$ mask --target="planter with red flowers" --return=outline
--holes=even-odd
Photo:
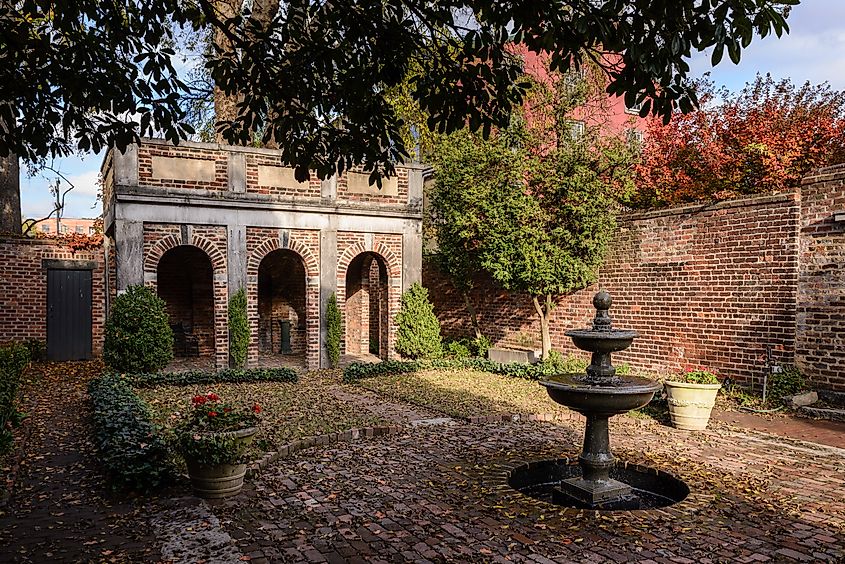
[[[195,396],[192,400],[192,406],[184,421],[180,423],[176,431],[177,448],[185,460],[194,491],[199,496],[208,499],[224,498],[235,495],[241,491],[246,470],[245,450],[254,438],[260,418],[261,409],[258,404],[247,406],[235,406],[223,401],[216,393]]]

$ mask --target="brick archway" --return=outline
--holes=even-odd
[[[250,252],[247,262],[247,282],[248,314],[252,338],[249,347],[249,362],[253,365],[259,362],[260,348],[260,323],[261,317],[259,309],[259,273],[263,261],[277,251],[285,251],[296,257],[301,264],[304,271],[304,315],[305,319],[304,330],[304,352],[306,368],[315,369],[319,367],[320,348],[319,337],[319,262],[317,258],[307,246],[293,238],[285,248],[281,245],[278,237],[267,237]]]
[[[158,266],[162,258],[169,251],[181,246],[197,248],[205,254],[211,263],[212,269],[213,307],[214,329],[214,349],[215,367],[220,368],[228,367],[228,306],[227,263],[225,249],[221,250],[215,242],[205,236],[195,233],[191,233],[187,241],[178,234],[172,233],[162,237],[150,248],[144,252],[144,273],[145,285],[158,290]]]

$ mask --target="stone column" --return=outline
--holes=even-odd
[[[114,233],[116,262],[116,287],[119,294],[125,291],[129,286],[142,284],[155,281],[154,277],[149,280],[145,277],[144,268],[143,222],[122,220],[116,220]]]
[[[246,289],[247,275],[246,271],[247,259],[247,247],[246,226],[230,224],[227,229],[228,231],[228,258],[227,262],[228,270],[228,292],[230,297],[242,288]]]

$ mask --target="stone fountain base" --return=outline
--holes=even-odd
[[[603,511],[651,509],[669,506],[682,501],[689,493],[689,489],[683,481],[661,470],[619,461],[611,471],[607,490],[598,492],[589,486],[582,489],[581,469],[576,459],[561,458],[527,463],[511,470],[508,479],[509,485],[524,495],[560,506]],[[589,502],[583,500],[584,495],[597,493],[599,498],[606,493],[610,497]],[[614,489],[611,483],[619,484],[628,490]]]

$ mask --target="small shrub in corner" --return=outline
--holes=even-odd
[[[242,287],[230,298],[228,312],[229,348],[230,364],[231,368],[240,369],[246,365],[248,348],[250,340],[250,331],[247,313],[247,300],[245,292]]]
[[[114,370],[121,372],[152,372],[164,368],[173,357],[173,336],[164,302],[150,289],[139,285],[130,287],[114,300],[109,317],[106,323],[103,357],[107,365]]]
[[[336,296],[333,292],[328,301],[326,308],[326,315],[327,337],[326,344],[328,357],[331,367],[336,367],[340,359],[342,330],[342,319],[340,310],[337,304]]]
[[[428,290],[415,282],[402,296],[400,309],[396,317],[398,331],[395,349],[403,357],[413,359],[435,358],[442,355],[442,342],[440,332],[440,325],[434,313],[433,305],[428,298]]]

